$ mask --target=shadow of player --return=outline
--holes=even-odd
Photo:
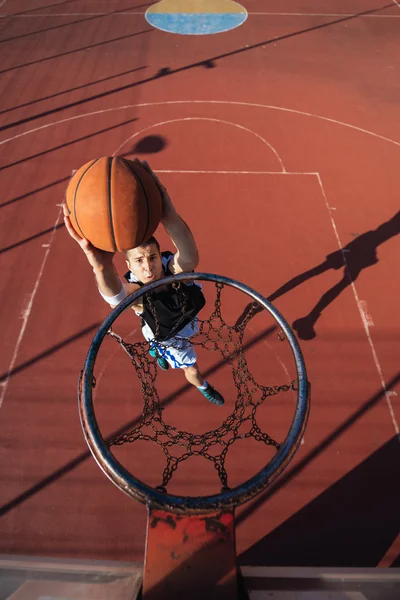
[[[325,293],[321,297],[309,314],[294,321],[292,327],[297,333],[300,339],[307,340],[313,339],[316,335],[314,327],[323,310],[337,298],[342,291],[356,280],[362,270],[373,265],[378,262],[377,249],[380,244],[400,233],[400,210],[389,220],[381,225],[376,229],[365,233],[359,236],[342,249],[329,254],[323,262],[315,267],[291,279],[267,298],[271,302],[290,291],[306,281],[331,269],[344,269],[342,279]],[[254,315],[263,310],[257,303],[250,303],[245,308],[235,325],[237,329],[243,328]]]

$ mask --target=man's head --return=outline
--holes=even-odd
[[[146,284],[159,279],[163,276],[162,262],[160,248],[158,241],[153,237],[152,237],[140,246],[129,250],[125,252],[127,266],[133,274],[141,283]]]

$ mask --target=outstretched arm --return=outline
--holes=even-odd
[[[113,307],[117,305],[127,294],[134,290],[125,290],[113,264],[113,253],[103,251],[93,246],[87,239],[80,236],[73,228],[68,215],[68,209],[64,203],[63,207],[64,215],[64,222],[68,233],[78,244],[84,252],[89,263],[93,270],[98,289],[103,298]]]
[[[162,209],[163,209],[161,222],[171,239],[177,251],[171,260],[169,266],[170,271],[175,274],[183,272],[188,272],[193,270],[197,267],[199,260],[198,250],[191,230],[175,209],[166,189],[161,183],[146,161],[143,161],[143,166],[152,176],[156,182],[162,194]]]

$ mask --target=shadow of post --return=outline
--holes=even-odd
[[[237,524],[242,523],[250,516],[273,495],[286,485],[320,455],[337,439],[378,403],[384,398],[387,392],[395,387],[400,381],[400,372],[386,384],[385,388],[379,391],[340,425],[315,448],[313,449],[294,466],[282,476],[279,479],[272,487],[268,489],[254,500],[248,507],[243,510],[237,519]],[[250,560],[250,555],[244,554],[242,564],[248,559]],[[369,486],[378,485],[377,481],[370,481]],[[397,449],[400,440],[396,437]],[[397,475],[400,470],[397,464]],[[259,555],[258,560],[262,559]],[[273,564],[278,564],[273,561]],[[398,481],[398,474],[396,478]]]
[[[360,567],[376,567],[396,538],[400,529],[400,488],[399,484],[400,462],[400,450],[398,437],[394,437],[337,482],[326,490],[310,503],[241,555],[240,561],[245,565]]]

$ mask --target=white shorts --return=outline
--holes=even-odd
[[[193,365],[198,361],[194,347],[189,338],[197,333],[198,329],[198,324],[197,319],[194,319],[173,337],[163,342],[158,342],[150,345],[150,348],[155,347],[159,355],[167,360],[167,361],[172,368],[185,368]],[[142,333],[146,340],[151,342],[154,338],[154,334],[148,325],[144,324],[142,328]]]

